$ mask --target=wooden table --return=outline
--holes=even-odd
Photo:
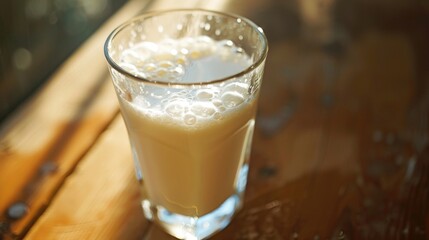
[[[250,172],[244,207],[228,227],[212,239],[429,239],[429,139],[428,135],[429,89],[429,6],[427,1],[348,0],[281,0],[262,1],[230,0],[210,1],[198,0],[176,1],[170,0],[146,2],[131,0],[79,49],[23,107],[19,109],[0,127],[0,239],[173,239],[144,219],[140,208],[138,186],[135,179],[127,137],[102,51],[102,45],[109,32],[120,23],[143,11],[176,7],[197,7],[234,12],[250,18],[263,27],[267,34],[270,45],[253,144]]]

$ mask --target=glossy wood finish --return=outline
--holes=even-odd
[[[263,27],[269,39],[270,50],[265,73],[253,145],[249,180],[244,207],[225,230],[215,235],[214,239],[429,239],[429,150],[428,146],[429,78],[429,4],[423,1],[349,0],[287,0],[255,1],[235,0],[214,2],[187,1],[188,7],[201,7],[234,12],[248,17]],[[49,239],[174,239],[144,219],[138,203],[138,184],[134,179],[127,137],[108,78],[102,53],[92,53],[97,57],[92,66],[94,77],[87,79],[85,85],[72,85],[62,78],[73,76],[72,66],[90,57],[85,55],[96,46],[100,49],[105,34],[112,23],[97,38],[67,63],[49,85],[2,128],[0,160],[0,210],[4,213],[0,219],[0,232],[4,238]],[[66,93],[57,105],[51,101],[50,88],[56,93],[64,85],[70,93],[82,91],[73,98]],[[140,11],[136,2],[131,2],[114,23]],[[169,8],[175,3],[159,1],[149,5],[151,9]],[[61,111],[67,103],[74,107],[67,111]],[[54,165],[47,156],[55,156]]]

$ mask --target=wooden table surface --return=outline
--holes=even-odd
[[[132,0],[111,18],[72,56],[58,70],[41,90],[0,126],[0,239],[173,239],[144,218],[140,208],[138,184],[135,179],[127,137],[102,51],[104,40],[114,27],[142,11],[183,7],[199,7],[232,12],[246,16],[264,28],[269,40],[270,48],[261,95],[250,163],[250,172],[244,207],[225,230],[215,235],[212,239],[312,239],[429,239],[429,115],[429,5],[427,1],[374,0],[281,0],[259,1],[255,0],[183,1],[165,0],[148,2]]]

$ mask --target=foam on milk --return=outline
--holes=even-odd
[[[158,43],[147,42],[143,42],[136,44],[132,47],[123,51],[120,58],[120,66],[126,70],[139,77],[154,81],[171,82],[204,82],[224,78],[240,72],[251,65],[251,59],[244,53],[243,49],[234,45],[232,41],[228,40],[216,41],[206,36],[200,36],[193,38],[184,38],[176,40],[166,39]]]
[[[153,81],[176,83],[194,83],[205,82],[229,77],[243,71],[251,65],[251,59],[242,49],[236,46],[229,40],[216,41],[206,36],[175,40],[167,39],[159,43],[143,42],[135,45],[131,48],[123,51],[120,60],[120,66],[134,75]],[[244,78],[215,87],[197,89],[189,88],[185,89],[161,88],[147,84],[140,92],[135,94],[131,93],[131,103],[133,108],[150,117],[159,119],[163,121],[178,123],[185,126],[191,126],[197,123],[209,122],[215,119],[221,119],[225,112],[234,110],[246,101],[250,101],[248,92],[250,81]]]

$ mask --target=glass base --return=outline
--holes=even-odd
[[[227,199],[215,210],[201,217],[192,217],[173,213],[161,206],[154,205],[148,200],[143,200],[142,205],[145,217],[161,226],[166,232],[179,239],[194,240],[198,240],[207,238],[226,227],[230,222],[235,213],[242,207],[242,199],[247,180],[248,165],[247,164],[242,167],[236,187],[237,193],[231,196]]]

